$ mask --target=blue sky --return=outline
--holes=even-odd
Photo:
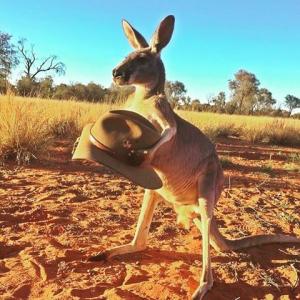
[[[111,81],[111,70],[131,49],[124,36],[120,19],[125,18],[133,25],[148,39],[162,18],[169,14],[174,14],[176,18],[175,30],[172,40],[162,54],[166,67],[167,79],[183,81],[188,90],[188,94],[205,102],[208,96],[216,95],[221,89],[228,95],[228,81],[238,69],[245,69],[257,75],[262,87],[268,88],[280,103],[288,93],[300,97],[300,0],[259,0],[245,1],[235,0],[185,1],[181,0],[165,1],[160,0],[142,1],[129,1],[63,0],[41,1],[2,0],[0,8],[0,30],[12,34],[15,42],[20,37],[28,38],[29,43],[35,44],[36,51],[42,58],[54,53],[67,65],[66,76],[56,78],[56,82],[86,82],[93,81],[109,87]]]

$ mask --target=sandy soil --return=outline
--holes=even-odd
[[[44,162],[28,167],[9,165],[0,168],[0,299],[171,299],[189,299],[197,284],[201,268],[201,237],[195,226],[189,231],[176,227],[176,215],[168,205],[161,203],[156,211],[151,229],[148,250],[137,254],[119,257],[106,262],[87,262],[88,256],[109,247],[129,242],[132,238],[140,208],[143,190],[104,167],[70,161],[71,144],[66,141],[58,141]],[[218,142],[218,150],[224,159],[226,179],[225,189],[215,211],[219,225],[224,235],[233,238],[253,234],[283,232],[300,236],[300,178],[288,162],[299,149],[253,146],[232,140]],[[236,253],[218,253],[212,250],[212,263],[215,282],[213,289],[205,299],[227,299],[300,299],[300,246],[295,244],[281,245],[277,244],[253,248]]]

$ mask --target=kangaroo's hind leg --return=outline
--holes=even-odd
[[[213,216],[213,210],[215,202],[215,187],[216,181],[215,162],[214,161],[207,163],[207,169],[203,175],[199,178],[198,185],[198,192],[199,190],[198,198],[199,208],[201,220],[198,224],[201,228],[202,238],[202,273],[200,277],[200,281],[198,287],[194,293],[192,299],[199,300],[203,298],[206,293],[210,290],[213,285],[213,279],[211,265],[210,252],[209,248],[210,244],[210,227]]]
[[[94,261],[98,261],[102,260],[118,255],[137,252],[144,250],[146,247],[148,234],[149,232],[150,226],[155,208],[159,200],[157,193],[151,190],[146,190],[145,192],[141,210],[138,220],[137,227],[133,240],[128,244],[123,245],[108,249],[96,255],[90,257],[89,260]]]

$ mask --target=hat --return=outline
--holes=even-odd
[[[144,158],[143,150],[147,150],[157,143],[162,136],[153,125],[146,119],[135,112],[123,110],[113,110],[103,115],[94,123],[89,124],[84,127],[73,155],[72,160],[83,159],[93,161],[103,164],[118,172],[140,186],[149,189],[159,189],[162,185],[161,180],[153,168],[147,164],[143,164]]]

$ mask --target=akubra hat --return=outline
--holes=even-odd
[[[140,115],[131,111],[121,110],[113,110],[103,115],[94,123],[89,124],[84,127],[73,155],[72,159],[76,160],[81,159],[98,162],[111,168],[135,183],[147,189],[156,189],[161,188],[162,184],[161,180],[155,170],[148,164],[144,163],[144,158],[143,150],[147,150],[157,143],[161,137],[160,133],[156,129],[149,121]]]

